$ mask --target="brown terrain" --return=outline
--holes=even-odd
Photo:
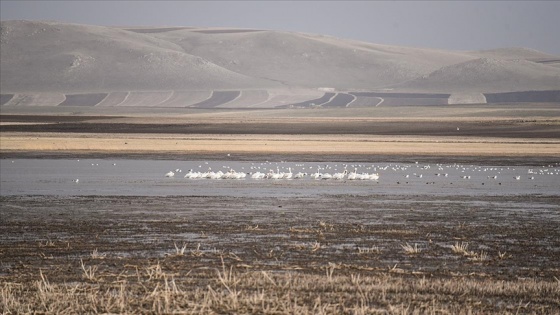
[[[307,181],[289,195],[281,193],[290,183],[227,182],[231,191],[249,192],[248,196],[189,193],[190,181],[178,182],[185,195],[175,196],[66,195],[48,190],[44,195],[6,194],[0,195],[0,314],[84,314],[88,313],[161,314],[553,314],[560,314],[560,194],[554,192],[560,158],[560,70],[556,56],[520,47],[481,51],[449,51],[372,44],[317,35],[260,30],[180,27],[137,27],[125,28],[32,21],[1,21],[0,159],[3,173],[22,159],[126,159],[196,161],[275,161],[432,163],[538,167],[546,171],[552,188],[543,193],[530,184],[520,193],[477,182],[469,192],[458,190],[452,195],[428,189],[434,183],[383,182],[360,183],[367,193],[350,194],[345,182]],[[406,193],[383,194],[375,190],[382,186],[406,188]],[[266,197],[250,192],[264,185]],[[53,178],[53,187],[62,179]],[[320,192],[308,195],[309,188]]]

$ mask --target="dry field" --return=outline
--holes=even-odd
[[[336,195],[322,198],[301,197],[279,198],[191,197],[45,197],[38,196],[2,197],[3,213],[2,239],[0,243],[2,311],[7,314],[36,313],[71,313],[294,314],[448,313],[453,314],[551,314],[560,312],[560,269],[558,229],[558,197],[532,196],[486,197],[450,196],[446,197],[369,195],[363,196]]]

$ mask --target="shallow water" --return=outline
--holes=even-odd
[[[0,195],[49,195],[72,196],[85,195],[128,196],[168,196],[172,195],[189,196],[269,196],[274,197],[332,195],[342,194],[349,195],[381,194],[412,195],[523,195],[527,194],[560,195],[560,164],[535,166],[503,166],[440,164],[366,163],[282,162],[197,161],[74,159],[0,159]],[[294,175],[298,172],[315,173],[319,167],[321,172],[336,173],[346,169],[351,172],[357,169],[358,173],[379,173],[379,181],[365,180],[315,180],[308,176],[303,179],[281,180],[264,179],[260,180],[251,179],[249,174],[244,180],[185,179],[184,175],[191,169],[203,172],[209,170],[226,172],[231,169],[246,173],[275,171],[286,172],[290,167]],[[174,177],[164,177],[169,170],[176,173]],[[494,180],[488,176],[498,176]]]

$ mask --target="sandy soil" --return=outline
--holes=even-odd
[[[34,151],[47,153],[60,152],[83,154],[113,153],[117,155],[130,154],[153,154],[162,155],[185,154],[194,155],[215,154],[223,156],[230,154],[238,155],[263,154],[319,155],[324,154],[355,155],[397,155],[420,156],[433,155],[435,151],[440,156],[534,156],[551,157],[560,155],[560,140],[549,139],[545,140],[524,139],[468,138],[455,137],[442,139],[437,137],[348,136],[320,135],[308,136],[295,135],[285,136],[263,135],[171,135],[135,134],[129,135],[117,134],[113,135],[93,133],[82,134],[42,133],[2,133],[0,147],[3,154],[14,154]]]
[[[117,155],[172,155],[206,156],[214,154],[222,157],[226,155],[328,155],[349,156],[370,155],[400,156],[529,157],[556,158],[560,156],[560,124],[555,117],[526,117],[519,119],[498,116],[474,119],[470,117],[399,118],[321,117],[293,117],[298,113],[293,111],[278,111],[285,118],[275,118],[244,113],[221,112],[183,117],[160,117],[156,119],[145,117],[3,115],[0,127],[0,150],[2,154],[11,156],[67,154],[88,155],[110,154]]]

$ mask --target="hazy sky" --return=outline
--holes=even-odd
[[[459,50],[474,50],[504,47],[526,47],[560,55],[560,1],[411,1],[188,1],[22,1],[0,0],[0,20],[22,19],[39,20],[55,20],[76,23],[101,25],[233,27],[291,31],[314,33],[366,41],[374,43]]]

